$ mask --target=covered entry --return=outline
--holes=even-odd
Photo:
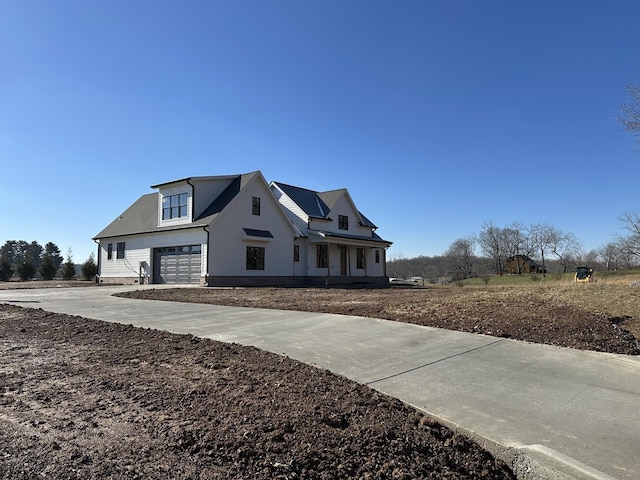
[[[154,249],[153,262],[153,283],[162,284],[162,283],[179,284],[200,283],[202,259],[201,258],[201,245],[191,245],[189,246],[182,246],[158,248]]]

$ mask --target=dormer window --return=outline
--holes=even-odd
[[[338,228],[342,230],[347,230],[349,229],[348,222],[348,216],[344,215],[338,215]]]
[[[164,196],[162,200],[162,219],[166,220],[184,217],[187,217],[187,193],[175,194],[177,195]]]

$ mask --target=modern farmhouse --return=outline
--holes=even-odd
[[[386,249],[392,244],[374,233],[377,227],[358,210],[346,189],[317,192],[276,182],[267,183],[260,171],[237,175],[186,178],[152,186],[158,192],[144,195],[93,238],[99,244],[98,261],[98,280],[102,283],[172,283],[181,284],[192,283],[212,286],[273,285],[320,285],[358,283],[386,283]]]

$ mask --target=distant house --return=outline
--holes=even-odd
[[[391,242],[381,239],[375,232],[376,227],[356,208],[346,189],[323,192],[317,192],[273,182],[269,186],[260,171],[246,174],[204,177],[189,177],[152,186],[157,192],[144,195],[93,238],[99,245],[98,263],[99,281],[103,283],[162,283],[218,285],[283,285],[361,283],[387,283],[385,253]]]
[[[546,273],[546,268],[539,264],[529,257],[524,255],[516,255],[506,259],[505,273],[510,274],[544,273]]]

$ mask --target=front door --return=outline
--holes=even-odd
[[[346,246],[340,246],[340,274],[341,276],[345,276],[347,275],[348,265],[348,247]]]

